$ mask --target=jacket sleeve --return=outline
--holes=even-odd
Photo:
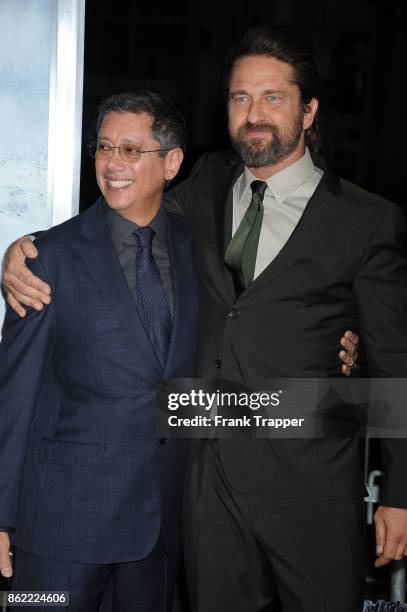
[[[0,524],[14,529],[22,473],[30,430],[30,426],[34,418],[37,401],[44,379],[44,374],[52,359],[53,346],[56,335],[54,305],[50,304],[40,312],[28,308],[25,318],[21,318],[8,307],[2,331],[3,336],[0,345],[0,489]],[[30,267],[35,274],[48,279],[40,260],[30,260]]]
[[[208,156],[208,154],[203,154],[198,160],[193,167],[188,178],[173,188],[166,192],[164,200],[166,209],[173,213],[186,215],[188,218],[191,202],[193,205],[193,198],[192,185],[194,178],[198,175]]]
[[[355,281],[354,288],[360,319],[361,334],[365,344],[370,376],[378,378],[407,378],[407,274],[406,225],[403,213],[397,206],[391,205],[377,225],[371,237]],[[386,506],[407,508],[407,439],[390,439],[382,439],[382,451],[385,468],[385,474],[381,489],[381,504]],[[395,410],[407,410],[407,406],[395,406]]]

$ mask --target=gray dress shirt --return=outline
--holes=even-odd
[[[317,187],[323,175],[323,170],[315,166],[307,148],[303,157],[266,180],[267,186],[263,202],[264,208],[264,213],[258,247],[254,279],[258,276],[273,260],[286,243],[297,225],[309,200]],[[251,181],[258,180],[246,166],[233,188],[233,221],[232,234],[236,231],[251,201]]]
[[[137,224],[123,217],[106,205],[106,219],[119,259],[127,284],[135,302],[137,303],[136,278],[137,252],[138,243],[136,235],[134,233],[139,227]],[[158,268],[167,296],[172,316],[173,315],[174,303],[171,268],[171,264],[169,255],[166,222],[166,215],[164,209],[161,207],[156,216],[148,225],[155,231],[152,243],[152,254]]]

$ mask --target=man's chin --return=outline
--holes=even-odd
[[[268,149],[272,144],[273,139],[270,133],[268,133],[263,136],[252,137],[240,141],[241,146],[250,150],[259,150],[264,151]]]
[[[246,166],[256,168],[264,166],[269,165],[271,157],[269,150],[265,147],[253,147],[249,148],[240,148],[239,153]]]
[[[266,153],[269,148],[269,143],[266,143],[262,140],[254,140],[256,141],[251,140],[250,142],[244,142],[242,141],[234,143],[235,149],[240,152],[241,155],[247,156],[251,156],[262,155]]]

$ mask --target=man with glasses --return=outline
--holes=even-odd
[[[88,211],[42,234],[37,240],[41,255],[30,268],[50,283],[55,299],[41,312],[30,309],[24,320],[8,309],[0,349],[0,516],[2,552],[9,549],[9,532],[14,532],[15,551],[14,568],[3,566],[3,576],[12,576],[11,591],[69,591],[71,610],[87,612],[97,611],[108,583],[113,582],[113,608],[120,612],[164,612],[169,611],[179,555],[182,485],[187,449],[185,441],[155,439],[155,392],[162,377],[189,377],[195,375],[197,327],[197,292],[189,235],[184,218],[166,212],[161,206],[164,184],[175,177],[182,162],[185,143],[184,121],[169,99],[144,90],[109,97],[101,106],[97,124],[98,140],[88,147],[95,159],[96,177],[103,196]]]

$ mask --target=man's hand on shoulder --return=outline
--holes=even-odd
[[[9,554],[10,550],[10,540],[8,532],[0,532],[0,574],[5,578],[10,578],[12,575],[12,569],[11,558]]]
[[[4,257],[2,282],[5,292],[7,301],[9,305],[19,316],[24,317],[26,312],[22,305],[23,304],[39,311],[43,309],[43,304],[49,304],[51,300],[51,290],[49,286],[31,272],[26,265],[25,261],[27,257],[34,259],[38,256],[38,251],[30,238],[25,236],[12,243],[7,250]]]
[[[407,509],[395,508],[383,506],[379,506],[375,514],[376,542],[376,553],[378,557],[375,563],[375,567],[381,567],[387,564],[393,560],[401,560],[407,553]]]

